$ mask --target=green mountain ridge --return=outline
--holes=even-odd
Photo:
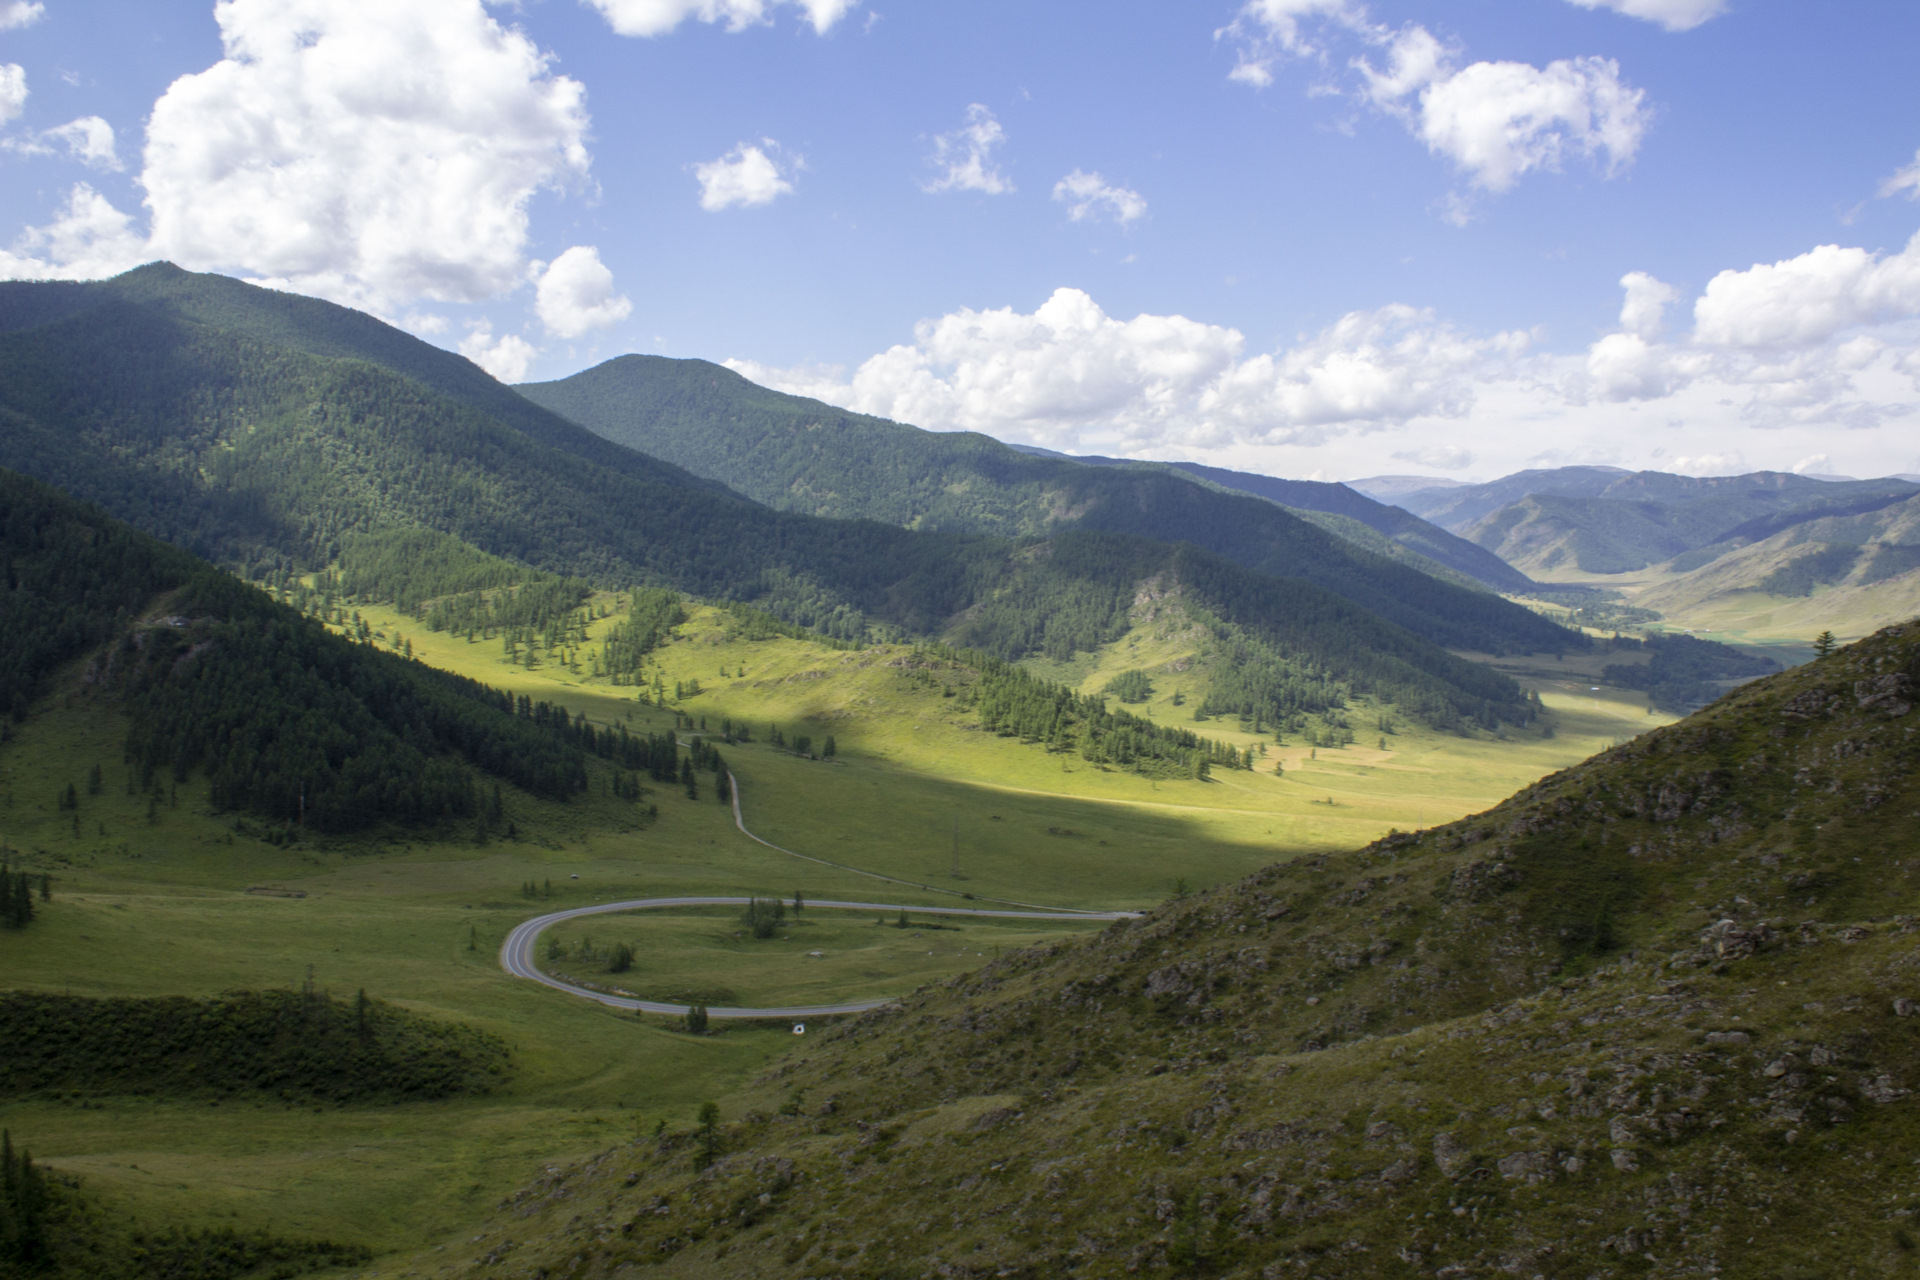
[[[664,584],[705,597],[749,600],[792,621],[854,639],[876,626],[956,639],[1006,658],[1091,647],[1122,628],[1136,585],[1166,568],[1168,544],[1115,533],[1075,531],[1042,543],[777,513],[571,426],[557,427],[619,457],[607,467],[569,445],[551,445],[382,364],[264,341],[248,329],[220,328],[188,314],[225,314],[218,306],[94,299],[81,309],[63,287],[42,305],[34,284],[0,285],[0,312],[48,322],[0,333],[0,459],[209,558],[256,573],[325,568],[355,539],[412,528],[448,534],[491,555],[604,585]],[[1209,609],[1257,634],[1308,620],[1318,647],[1291,657],[1317,666],[1323,679],[1348,680],[1379,650],[1450,686],[1442,719],[1478,722],[1531,715],[1511,681],[1487,679],[1436,646],[1509,650],[1577,648],[1579,637],[1485,593],[1464,591],[1362,553],[1308,555],[1343,545],[1255,499],[1244,501],[1293,525],[1291,551],[1314,561],[1321,585],[1295,581],[1276,594],[1272,577],[1223,562],[1206,572]],[[305,321],[366,334],[328,304],[295,299],[279,320]],[[150,268],[134,274],[179,291],[202,279]],[[1431,691],[1389,683],[1380,694],[1432,703]],[[1385,623],[1367,612],[1367,600],[1402,595]],[[1198,486],[1161,477],[1157,481],[1202,496]],[[216,302],[244,285],[211,285]]]
[[[499,1206],[455,1275],[611,1277],[641,1266],[663,1276],[1124,1276],[1854,1276],[1907,1274],[1915,1267],[1909,1158],[1920,1134],[1920,984],[1912,956],[1920,894],[1920,752],[1910,723],[1920,696],[1920,624],[1905,623],[1815,663],[1746,686],[1693,716],[1539,782],[1486,813],[1348,853],[1285,863],[1079,940],[1022,952],[830,1029],[725,1104],[720,1128],[646,1136],[545,1176]]]
[[[522,385],[520,392],[609,438],[668,459],[777,508],[843,518],[868,518],[904,526],[1009,536],[1043,535],[1071,527],[1190,542],[1261,572],[1318,582],[1402,626],[1449,644],[1429,629],[1428,617],[1472,611],[1488,625],[1526,629],[1508,614],[1518,608],[1486,595],[1472,606],[1461,602],[1454,582],[1437,585],[1417,568],[1358,550],[1336,535],[1304,522],[1267,494],[1256,496],[1164,464],[1040,456],[975,433],[930,432],[773,391],[709,362],[633,355],[612,360],[559,382]],[[1470,578],[1486,572],[1511,587],[1525,579],[1436,528],[1422,540],[1410,532],[1418,522],[1339,486],[1283,484],[1294,505],[1315,506],[1358,519]],[[1249,485],[1266,478],[1223,472]]]

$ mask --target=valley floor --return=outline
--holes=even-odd
[[[565,807],[509,794],[514,836],[450,830],[425,838],[296,839],[209,810],[202,781],[180,782],[157,804],[135,790],[120,763],[125,724],[73,682],[0,749],[0,834],[32,866],[55,876],[55,898],[28,931],[0,933],[0,963],[13,987],[91,995],[209,993],[312,983],[341,997],[358,991],[498,1033],[514,1047],[514,1077],[493,1097],[387,1107],[314,1110],[268,1099],[185,1100],[39,1096],[0,1103],[0,1121],[52,1167],[77,1174],[115,1210],[149,1221],[194,1220],[415,1250],[452,1237],[545,1166],[690,1117],[701,1100],[733,1092],[794,1043],[789,1027],[737,1026],[696,1038],[666,1020],[629,1017],[506,976],[495,954],[514,923],[554,907],[645,895],[706,894],[872,898],[874,881],[786,857],[744,838],[703,777],[699,799],[653,784],[639,805],[604,794]],[[1255,771],[1216,770],[1211,781],[1160,780],[1109,770],[972,728],[902,646],[842,652],[802,640],[731,640],[715,612],[701,609],[655,657],[663,687],[701,685],[666,710],[560,663],[510,665],[499,646],[436,633],[388,610],[361,608],[385,648],[410,642],[416,658],[635,732],[666,730],[680,712],[714,733],[723,718],[752,725],[754,742],[723,746],[753,829],[779,845],[930,886],[889,891],[888,900],[945,902],[952,891],[1081,908],[1136,909],[1308,852],[1357,846],[1390,830],[1428,826],[1488,807],[1527,783],[1659,723],[1639,695],[1581,688],[1574,669],[1522,676],[1551,709],[1552,737],[1532,729],[1466,739],[1399,724],[1338,750],[1280,743],[1221,720],[1196,725],[1168,679],[1140,711],[1256,751]],[[692,910],[591,920],[557,930],[570,966],[618,941],[635,951],[628,989],[726,1004],[900,995],[1076,925],[972,921],[953,932],[882,929],[846,913],[814,913],[765,943],[742,937],[737,912]],[[1179,643],[1140,635],[1050,676],[1096,691],[1119,669],[1176,665]],[[768,744],[770,726],[835,740],[834,760],[811,759]],[[84,792],[71,815],[54,802],[70,781]]]

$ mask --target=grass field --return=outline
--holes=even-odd
[[[514,1047],[514,1078],[493,1097],[395,1107],[306,1110],[235,1097],[217,1106],[134,1099],[31,1098],[0,1102],[0,1123],[128,1212],[149,1220],[212,1221],[412,1250],[446,1238],[551,1161],[576,1156],[663,1121],[685,1124],[702,1098],[731,1096],[793,1040],[788,1027],[734,1026],[705,1039],[506,977],[495,960],[504,933],[530,914],[635,895],[752,894],[932,903],[947,899],[787,857],[743,837],[709,787],[694,801],[669,786],[647,795],[660,817],[605,795],[559,807],[511,792],[506,806],[520,838],[477,843],[467,831],[267,843],[264,830],[210,813],[198,778],[154,797],[131,793],[121,758],[124,722],[73,684],[0,747],[0,837],[31,866],[55,874],[56,899],[29,931],[0,933],[0,963],[12,987],[94,994],[190,994],[313,982],[342,996],[357,991],[497,1032]],[[1402,724],[1339,751],[1276,743],[1217,720],[1193,728],[1266,753],[1259,772],[1219,771],[1211,781],[1153,781],[980,732],[905,666],[907,648],[836,651],[802,640],[731,640],[714,611],[699,609],[657,663],[665,685],[699,679],[705,691],[676,708],[716,729],[722,716],[753,724],[755,742],[724,747],[754,831],[794,850],[950,891],[1061,906],[1135,908],[1309,850],[1346,846],[1487,807],[1538,776],[1657,723],[1637,696],[1584,691],[1572,668],[1521,677],[1544,692],[1556,730],[1463,740]],[[967,922],[958,930],[878,928],[870,917],[813,910],[773,940],[741,939],[737,911],[655,912],[565,924],[557,969],[647,995],[702,995],[708,1003],[814,1001],[896,994],[1076,925]],[[675,714],[552,662],[532,670],[504,662],[500,647],[430,632],[381,609],[361,610],[391,645],[402,634],[420,659],[638,731],[667,728]],[[1155,669],[1151,716],[1191,723],[1190,703],[1176,706],[1182,638],[1137,635],[1054,675],[1094,691],[1123,668]],[[769,724],[838,741],[835,760],[810,760],[767,743]],[[635,969],[616,977],[579,952],[581,940],[633,947]],[[55,805],[69,782],[82,796],[76,814]]]

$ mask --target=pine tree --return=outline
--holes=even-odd
[[[1818,658],[1824,658],[1832,654],[1838,646],[1836,638],[1830,630],[1825,630],[1813,641],[1813,647]]]

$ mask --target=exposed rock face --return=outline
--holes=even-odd
[[[622,1147],[501,1211],[526,1241],[505,1265],[464,1275],[601,1277],[644,1266],[665,1277],[1253,1277],[1899,1275],[1920,1236],[1910,1182],[1920,1150],[1920,783],[1920,627],[1906,626],[1741,690],[1702,712],[1537,784],[1487,814],[1343,855],[1296,859],[1076,942],[1036,948],[833,1029],[734,1102],[723,1156],[702,1170],[687,1132]]]

